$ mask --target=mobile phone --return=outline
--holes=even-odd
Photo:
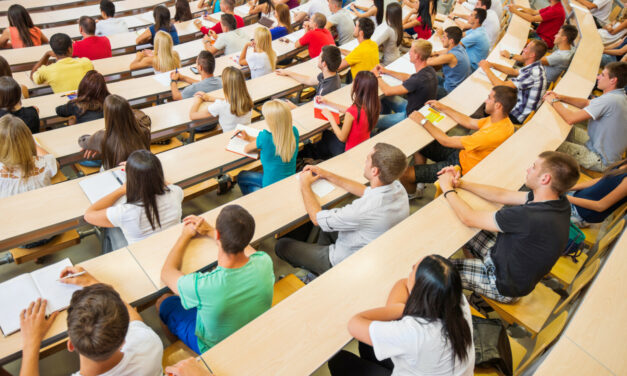
[[[195,67],[191,67],[190,70],[195,74],[199,74],[199,72],[197,68]]]

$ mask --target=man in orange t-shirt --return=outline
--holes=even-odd
[[[466,173],[514,133],[514,127],[508,115],[518,99],[516,89],[505,86],[494,86],[485,102],[485,112],[490,116],[480,119],[473,119],[435,100],[428,101],[427,105],[449,117],[465,128],[477,131],[470,135],[464,136],[450,136],[434,125],[419,112],[415,110],[409,117],[424,128],[435,140],[414,155],[414,165],[408,167],[400,180],[409,194],[420,196],[424,187],[424,183],[434,183],[438,177],[438,173],[442,168],[453,165],[460,165],[462,174]],[[436,163],[426,164],[428,158]]]

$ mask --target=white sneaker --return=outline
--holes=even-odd
[[[411,194],[408,194],[408,198],[409,200],[422,198],[424,194],[424,190],[426,189],[426,185],[423,183],[417,183],[416,185],[416,189],[415,193]]]

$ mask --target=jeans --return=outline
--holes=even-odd
[[[350,352],[343,350],[334,356],[328,363],[329,369],[332,376],[344,376],[348,375],[371,376],[387,376],[392,374],[393,366],[391,359],[386,359],[382,361],[377,360],[372,346],[359,342],[359,349],[360,357]]]
[[[418,164],[414,165],[415,181],[417,183],[434,183],[438,178],[437,173],[442,169],[448,166],[454,166],[459,164],[459,154],[460,150],[446,147],[443,146],[436,141],[433,141],[422,149],[419,151],[423,156],[435,162],[432,164]]]
[[[102,244],[102,254],[108,253],[113,251],[127,246],[128,242],[124,235],[122,231],[119,227],[115,227],[111,228],[102,228],[103,233]]]
[[[400,96],[392,96],[388,97],[384,97],[381,101],[382,108],[381,111],[382,115],[380,115],[376,127],[379,131],[383,131],[398,123],[406,118],[407,118],[406,109],[408,101]]]
[[[438,86],[437,90],[436,99],[439,100],[446,96],[448,93],[448,91],[444,88],[444,84],[445,80],[443,77],[437,76],[438,78]]]
[[[279,239],[275,246],[275,252],[278,257],[296,267],[302,268],[319,275],[323,273],[332,267],[329,256],[330,245],[334,243],[337,239],[338,233],[321,232],[319,236],[317,244],[313,244],[288,238],[283,238]]]
[[[238,174],[237,182],[243,195],[246,195],[262,188],[263,186],[262,182],[263,178],[263,173],[259,172],[247,171],[243,171]]]

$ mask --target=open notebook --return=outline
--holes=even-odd
[[[429,106],[425,105],[419,111],[431,124],[436,125],[441,121],[447,117],[442,113]]]
[[[259,152],[250,153],[246,153],[244,150],[246,146],[249,142],[239,137],[235,136],[239,130],[243,130],[250,136],[254,137],[258,137],[260,131],[258,129],[248,126],[238,124],[235,129],[233,136],[229,141],[226,147],[226,150],[249,157],[255,159],[259,158]]]
[[[124,184],[126,180],[125,172],[121,170],[110,170],[82,180],[79,184],[82,189],[92,204],[114,191]]]
[[[22,310],[26,309],[30,303],[40,298],[47,300],[46,315],[62,310],[68,307],[73,293],[82,287],[66,284],[59,281],[60,274],[63,269],[68,266],[72,266],[71,261],[67,258],[63,260],[30,273],[26,273],[11,279],[0,284],[0,300],[3,302],[3,306],[0,310],[0,327],[5,337],[20,329],[20,320],[19,316]]]
[[[336,124],[340,124],[340,114],[338,110],[333,107],[330,106],[325,104],[318,103],[314,101],[314,117],[318,119],[325,120],[331,120],[326,118],[322,112],[324,109],[329,110],[331,114],[335,120]]]

